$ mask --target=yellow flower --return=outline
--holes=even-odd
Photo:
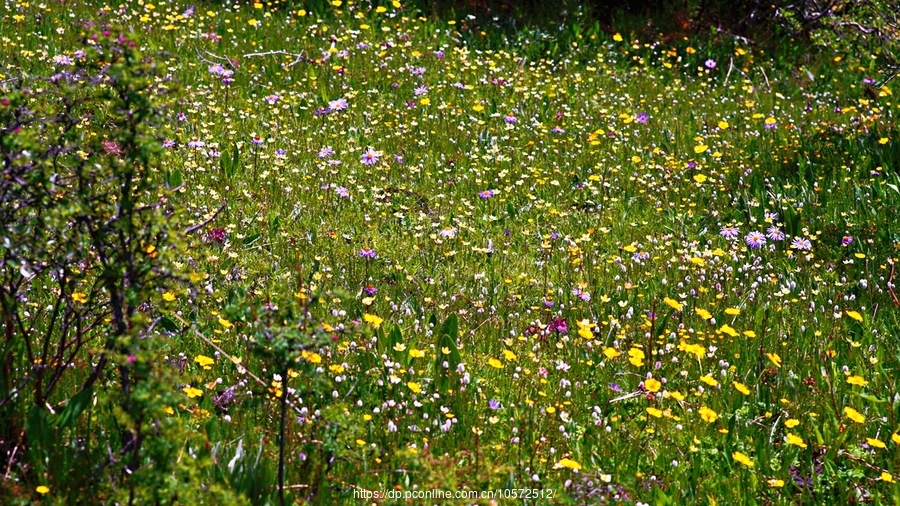
[[[646,357],[643,351],[637,348],[631,348],[628,352],[629,360],[634,366],[639,367],[643,365],[643,359]]]
[[[176,298],[175,294],[171,292],[165,292],[162,297],[165,301],[170,302],[175,300]]]
[[[579,329],[578,333],[583,339],[590,340],[594,338],[594,335],[590,328],[591,324],[586,320],[582,321],[575,321]]]
[[[647,413],[654,417],[658,418],[662,417],[663,412],[660,410],[656,408],[652,407],[647,407],[646,409]]]
[[[882,472],[880,476],[880,480],[891,483],[895,482],[893,477],[890,473],[886,472]]]
[[[847,378],[847,383],[853,385],[860,386],[864,386],[868,384],[868,381],[861,377],[856,375]]]
[[[218,318],[218,323],[227,329],[233,327],[233,324],[229,321],[228,320],[223,318]]]
[[[675,300],[665,296],[664,301],[665,303],[677,311],[681,311],[684,305]]]
[[[795,435],[791,433],[786,433],[786,439],[787,443],[793,445],[797,446],[801,448],[807,448],[807,445],[800,436]]]
[[[199,355],[195,357],[194,361],[204,369],[208,370],[211,369],[211,365],[215,363],[214,359],[203,355]]]
[[[320,355],[316,353],[311,353],[305,350],[301,351],[301,357],[305,359],[314,364],[320,363],[322,359]]]
[[[788,428],[792,428],[795,427],[800,424],[799,420],[795,419],[790,419],[785,422],[785,426]]]
[[[683,401],[685,398],[685,396],[679,392],[675,391],[671,391],[669,392],[668,392],[671,397],[679,401]]]
[[[36,487],[36,491],[40,494],[46,494],[50,492],[50,490],[47,486],[41,485]]]
[[[889,142],[889,139],[885,137],[883,137],[879,139],[878,143],[882,145],[883,145]]]
[[[724,121],[720,121],[719,123],[718,121],[718,127],[723,130],[729,128],[729,124],[728,123]]]
[[[846,314],[853,319],[858,321],[860,322],[864,321],[862,316],[859,312],[855,311],[846,311]]]
[[[203,392],[199,389],[192,387],[189,386],[182,389],[184,393],[188,395],[188,397],[193,398],[199,397],[203,395]]]
[[[745,385],[739,382],[735,381],[733,381],[733,386],[741,393],[746,396],[750,394],[750,392],[749,388]]]
[[[726,308],[724,312],[729,315],[734,316],[739,315],[741,311],[737,308]]]
[[[345,370],[345,369],[342,365],[338,364],[334,364],[330,366],[329,365],[329,370],[337,374],[342,374]]]
[[[568,458],[562,458],[553,468],[566,468],[576,470],[582,470],[582,465],[575,461]]]
[[[504,357],[507,360],[516,360],[517,356],[512,351],[504,349],[503,351]]]
[[[491,358],[488,362],[489,365],[495,368],[500,369],[504,367],[501,361],[495,358]]]
[[[655,379],[651,378],[644,381],[644,386],[648,392],[658,392],[661,387],[661,382]]]
[[[621,353],[613,348],[609,347],[605,348],[603,352],[605,356],[609,359],[613,359],[621,355]]]
[[[750,457],[738,451],[735,451],[732,456],[734,460],[748,467],[754,467],[754,463]]]
[[[715,379],[708,375],[700,376],[700,380],[708,385],[712,387],[714,387],[718,386],[718,382]]]
[[[481,105],[476,105],[471,109],[476,112],[480,112],[484,110],[484,107]]]
[[[767,356],[769,359],[775,366],[780,368],[781,364],[781,359],[777,354],[771,353],[767,353]]]
[[[410,348],[409,352],[408,353],[411,358],[424,358],[426,354],[425,353],[425,352],[416,348]]]
[[[708,146],[703,144],[699,144],[701,145],[697,145],[694,147],[694,151],[696,154],[700,154],[708,150]]]
[[[412,391],[417,394],[422,392],[422,388],[421,387],[418,383],[411,381],[407,383],[407,387]]]
[[[74,292],[71,296],[74,301],[80,303],[86,303],[87,299],[86,295],[82,292]]]
[[[623,38],[620,33],[616,33],[613,37],[613,40],[617,42],[619,42],[623,41]]]
[[[375,328],[379,328],[384,319],[374,315],[367,313],[363,315],[363,320],[368,323],[371,323]]]
[[[707,180],[709,178],[705,175],[701,174],[697,174],[693,176],[694,181],[701,184]]]
[[[695,308],[695,312],[702,318],[707,320],[712,318],[712,314],[708,311],[704,309],[700,308]]]
[[[778,479],[771,479],[766,482],[770,485],[768,486],[772,487],[779,488],[784,486],[785,481]]]
[[[731,336],[732,337],[736,337],[739,335],[735,330],[735,329],[728,325],[727,324],[723,324],[718,330],[719,332],[727,334]]]
[[[892,433],[891,439],[894,443],[900,445],[900,434],[896,433],[894,433],[893,435]]]
[[[848,406],[843,409],[844,414],[850,419],[855,422],[861,424],[865,422],[865,418],[866,417],[853,408]]]
[[[874,447],[883,449],[886,448],[886,444],[883,442],[877,439],[871,438],[867,438],[866,440],[868,445]]]
[[[718,414],[710,408],[704,406],[700,408],[698,412],[703,420],[709,423],[714,423],[718,418]]]
[[[254,19],[251,19],[247,21],[250,26],[255,26],[259,23],[258,21]]]
[[[706,354],[706,349],[702,345],[696,344],[691,344],[684,342],[682,342],[678,345],[678,349],[687,353],[694,354],[698,360],[702,358]]]

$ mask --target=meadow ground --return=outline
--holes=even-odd
[[[569,26],[563,34],[528,29],[511,35],[471,19],[425,19],[400,6],[336,1],[308,11],[279,3],[206,3],[128,1],[113,4],[6,2],[0,32],[4,80],[23,75],[59,76],[81,64],[84,34],[106,29],[138,42],[183,90],[165,105],[169,121],[157,126],[159,185],[173,213],[203,226],[185,240],[172,264],[186,276],[142,303],[139,310],[156,318],[154,355],[134,359],[176,363],[179,375],[166,394],[174,400],[159,416],[188,430],[174,445],[179,463],[193,460],[199,501],[208,489],[236,503],[278,504],[278,460],[283,449],[286,501],[361,504],[360,491],[502,490],[495,501],[534,504],[831,504],[900,502],[900,341],[900,305],[893,287],[900,237],[900,141],[895,118],[900,104],[869,53],[821,55],[806,67],[738,41],[667,37],[639,41],[629,34]],[[76,472],[83,446],[104,448],[115,425],[103,406],[101,385],[113,388],[119,376],[102,378],[86,415],[54,433],[68,456],[10,460],[0,493],[19,503],[66,504],[115,496],[116,490]],[[46,407],[63,405],[90,370],[82,357]],[[76,307],[104,294],[86,282],[69,297]],[[83,135],[107,137],[103,125],[86,122]],[[279,341],[273,328],[292,328],[301,336]],[[299,356],[288,369],[284,348]]]

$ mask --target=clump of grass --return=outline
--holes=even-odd
[[[140,302],[140,313],[160,315],[160,330],[173,337],[160,352],[181,374],[165,394],[179,399],[165,419],[194,432],[176,444],[206,487],[249,501],[354,502],[353,491],[452,489],[552,489],[562,501],[838,503],[886,500],[896,493],[897,384],[895,268],[898,242],[893,211],[900,202],[894,84],[867,93],[865,59],[850,54],[799,69],[750,45],[708,46],[700,40],[655,41],[579,28],[576,45],[535,28],[515,40],[478,42],[493,35],[472,30],[464,19],[424,19],[399,6],[333,2],[313,8],[272,3],[195,6],[130,3],[93,12],[80,5],[47,7],[60,15],[37,22],[33,6],[18,5],[20,36],[7,42],[23,73],[45,75],[67,72],[80,29],[73,20],[115,18],[167,59],[171,77],[185,88],[184,99],[166,103],[172,121],[158,123],[160,173],[173,189],[164,203],[194,225],[177,261],[185,282]],[[2,493],[28,501],[79,488],[62,472],[33,482],[35,463],[12,453]],[[78,422],[82,439],[99,445],[94,414]],[[111,139],[114,133],[94,126],[83,135]]]

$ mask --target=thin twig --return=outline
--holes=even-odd
[[[250,53],[242,55],[244,58],[253,57],[264,56],[281,55],[295,57],[295,61],[291,63],[283,66],[286,68],[290,67],[298,63],[303,62],[314,62],[315,60],[307,57],[301,53],[292,53],[282,50],[275,50],[271,51],[256,53]]]
[[[184,233],[186,235],[190,234],[202,228],[214,220],[227,205],[223,203],[210,217],[205,220],[186,229]]]
[[[730,58],[729,68],[725,79],[723,84],[723,88],[727,88],[727,84],[731,73],[733,69],[733,58]]]
[[[900,301],[894,291],[892,286],[892,282],[894,275],[895,268],[895,264],[892,260],[891,265],[891,271],[887,285],[888,290],[892,297],[894,302],[900,307]]]

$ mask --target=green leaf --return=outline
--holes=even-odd
[[[58,428],[63,429],[72,425],[90,404],[93,398],[93,389],[90,387],[80,391],[69,400],[63,409],[55,418],[52,423]]]

